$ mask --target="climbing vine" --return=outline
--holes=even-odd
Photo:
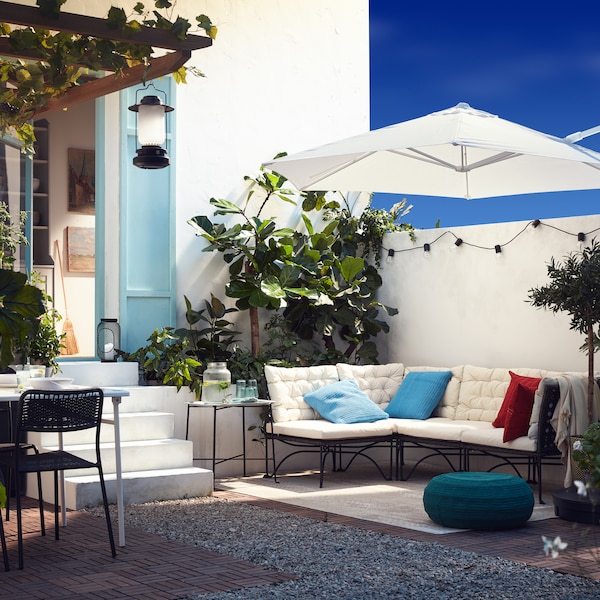
[[[12,50],[17,53],[21,51],[26,55],[35,52],[36,60],[4,59],[0,61],[0,131],[1,135],[12,134],[23,142],[24,152],[33,152],[34,133],[31,120],[37,111],[45,106],[49,99],[60,96],[79,83],[93,71],[112,71],[120,74],[125,68],[141,64],[150,66],[153,50],[151,46],[95,37],[87,35],[53,31],[37,27],[14,27],[7,23],[0,22],[0,38],[6,38]],[[169,0],[155,0],[152,9],[147,9],[143,2],[138,2],[129,16],[122,8],[111,6],[105,19],[110,29],[133,34],[146,27],[170,31],[179,41],[186,38],[192,26],[188,20],[172,14],[176,3]],[[67,0],[36,0],[40,13],[46,18],[56,18]],[[212,39],[216,38],[217,30],[208,17],[202,14],[196,17],[196,26]],[[177,82],[185,82],[187,67],[182,67],[173,75]]]

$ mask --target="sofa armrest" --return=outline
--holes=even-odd
[[[556,406],[560,398],[560,390],[558,382],[554,380],[545,381],[538,419],[537,446],[538,452],[542,454],[560,454],[555,444],[555,440],[556,432],[551,424],[551,420]]]

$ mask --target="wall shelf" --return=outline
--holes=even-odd
[[[33,236],[31,241],[34,269],[39,266],[46,266],[55,264],[50,255],[50,237],[49,233],[50,215],[49,180],[49,129],[47,120],[39,120],[34,123],[34,128],[36,139],[36,152],[33,159],[33,178],[39,180],[39,186],[33,192],[32,212]]]

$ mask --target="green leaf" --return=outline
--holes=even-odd
[[[214,234],[214,226],[210,220],[205,216],[201,215],[192,218],[188,220],[188,223],[193,226],[196,230],[196,235],[201,235],[203,231],[210,234]]]
[[[344,279],[348,282],[354,280],[357,275],[363,270],[364,266],[364,260],[361,258],[356,258],[348,256],[341,262],[340,271]]]
[[[261,281],[260,288],[261,293],[271,298],[279,298],[277,299],[285,298],[286,294],[277,278],[273,276],[270,276]]]

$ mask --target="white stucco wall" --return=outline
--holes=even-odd
[[[569,315],[533,308],[528,301],[528,290],[548,283],[547,266],[553,256],[557,260],[578,249],[577,233],[586,232],[588,243],[597,233],[591,233],[600,228],[600,215],[546,220],[534,230],[524,222],[519,222],[417,231],[414,244],[404,232],[387,235],[384,245],[396,251],[391,263],[384,260],[382,271],[384,283],[380,296],[381,303],[399,308],[399,314],[390,319],[391,333],[378,338],[381,360],[398,361],[410,365],[452,366],[465,363],[493,367],[534,367],[552,370],[587,371],[587,356],[578,349],[585,341],[583,336],[569,329]],[[431,244],[430,256],[424,257],[423,243]],[[455,235],[465,240],[459,248],[454,245]],[[499,258],[493,249],[496,243],[503,246]],[[485,250],[468,244],[490,248]]]
[[[212,215],[211,197],[242,201],[248,192],[242,177],[258,175],[260,164],[282,151],[293,152],[369,129],[369,77],[368,0],[262,0],[258,2],[227,2],[211,0],[206,2],[178,2],[177,10],[184,15],[184,8],[193,5],[192,16],[205,11],[220,30],[212,48],[195,52],[188,64],[196,66],[206,74],[205,78],[188,77],[188,84],[177,88],[177,140],[175,168],[177,172],[177,237],[178,315],[184,312],[183,295],[187,295],[196,307],[213,292],[224,300],[224,264],[220,255],[201,253],[205,243],[187,223],[188,218],[201,214]],[[282,211],[294,212],[292,206],[281,203]]]

